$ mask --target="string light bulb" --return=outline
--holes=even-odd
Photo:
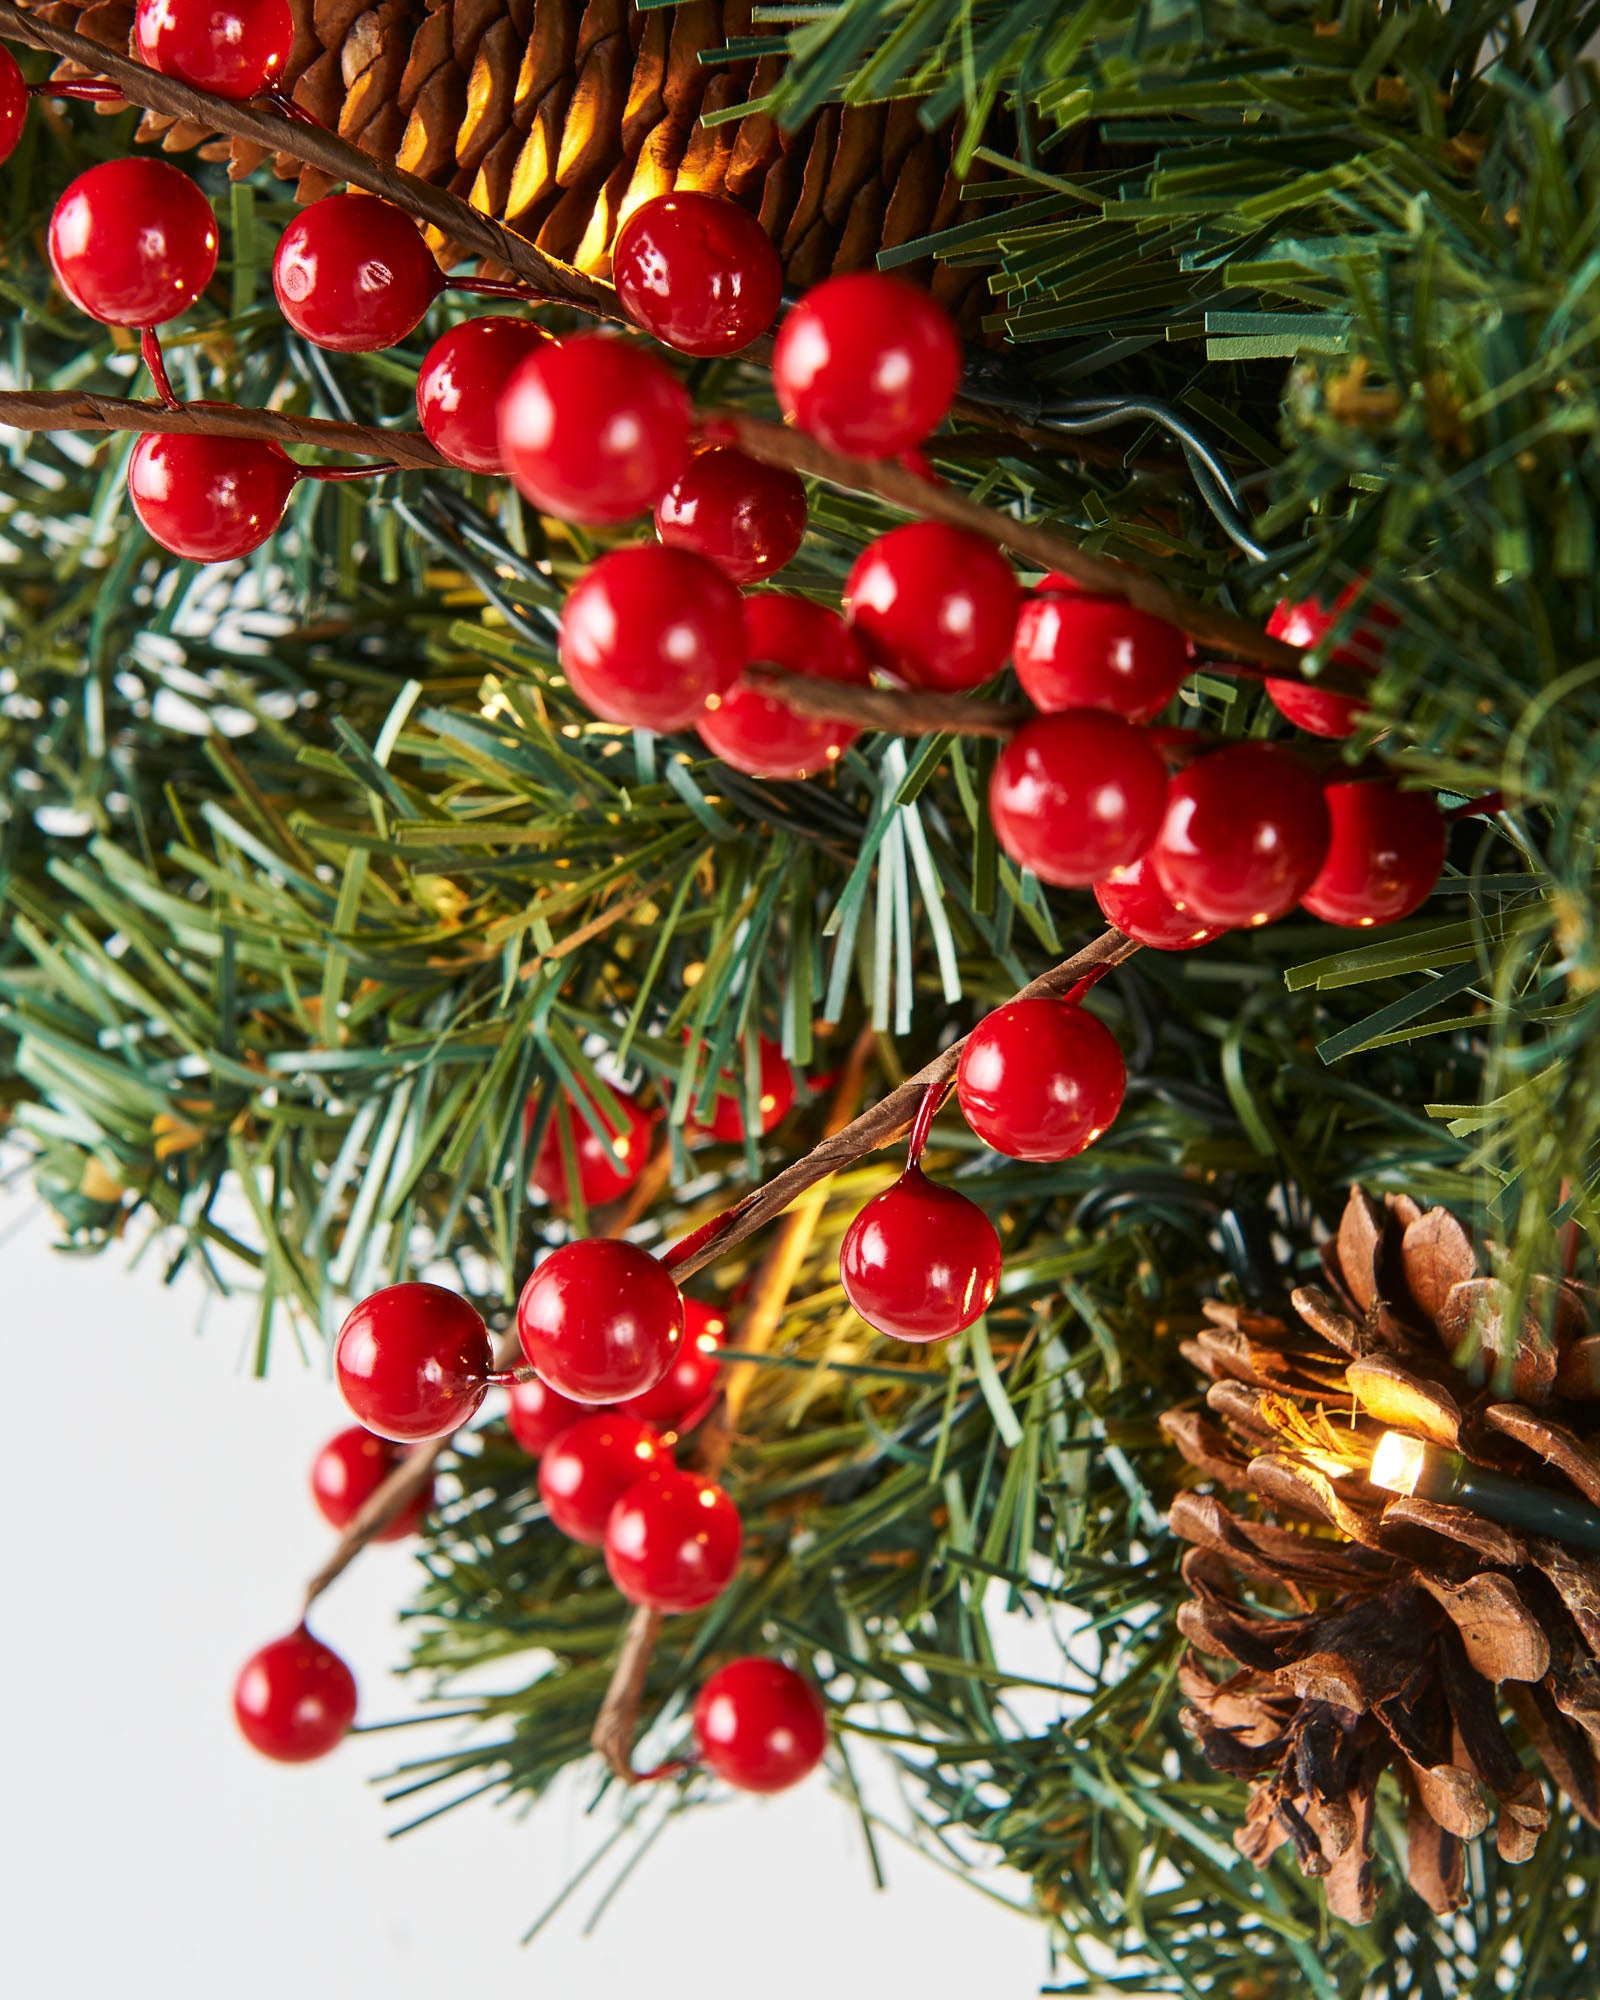
[[[1477,1468],[1462,1455],[1392,1430],[1380,1437],[1367,1474],[1370,1484],[1397,1495],[1414,1496],[1433,1503],[1458,1505],[1485,1518],[1579,1546],[1600,1549],[1600,1507]]]

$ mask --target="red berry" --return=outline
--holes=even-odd
[[[602,1141],[569,1096],[565,1096],[550,1119],[531,1173],[530,1186],[555,1207],[567,1207],[570,1197],[560,1123],[565,1118],[576,1159],[580,1191],[585,1207],[601,1206],[619,1198],[634,1186],[648,1161],[652,1120],[637,1109],[625,1094],[613,1093],[623,1116],[620,1126],[600,1105],[593,1107],[612,1137],[609,1143]]]
[[[671,1465],[671,1457],[653,1430],[637,1417],[608,1411],[585,1415],[546,1446],[539,1463],[538,1488],[553,1524],[570,1539],[598,1546],[604,1542],[611,1511],[624,1492],[658,1464]]]
[[[141,156],[111,160],[91,168],[72,181],[55,205],[49,229],[49,253],[57,280],[74,305],[102,323],[144,328],[157,325],[182,313],[196,301],[214,274],[219,240],[212,209],[198,186],[170,164]]]
[[[1081,708],[1029,721],[1007,742],[995,764],[988,794],[995,835],[1008,857],[1057,886],[1085,886],[1136,860],[1152,842],[1161,824],[1168,777],[1162,759],[1143,731],[1104,710]]]
[[[983,1211],[959,1192],[931,1181],[914,1165],[891,1187],[870,1200],[851,1223],[840,1249],[840,1275],[847,1297],[858,1314],[879,1331],[907,1341],[926,1342],[951,1336],[977,1320],[994,1299],[1002,1269],[1002,1251],[995,1229]]]
[[[763,1035],[758,1037],[758,1103],[761,1137],[767,1136],[792,1109],[796,1094],[794,1076],[779,1043]],[[745,1097],[742,1063],[736,1069],[722,1072],[720,1079],[733,1087],[718,1094],[713,1103],[710,1134],[724,1143],[743,1145],[746,1136]]]
[[[390,1285],[360,1302],[343,1321],[336,1348],[336,1371],[343,1398],[362,1425],[384,1437],[407,1442],[448,1435],[471,1417],[483,1400],[492,1363],[491,1344],[483,1319],[464,1298],[438,1285],[415,1282]]]
[[[656,534],[664,544],[693,552],[715,563],[731,581],[742,585],[771,576],[791,561],[803,538],[808,518],[804,482],[787,468],[767,465],[730,446],[714,445],[698,451],[655,505]]]
[[[593,1406],[576,1402],[559,1394],[538,1378],[513,1384],[510,1388],[507,1415],[508,1428],[516,1441],[531,1457],[538,1458],[552,1442],[575,1422],[592,1414]]]
[[[613,550],[590,566],[567,597],[562,616],[559,658],[574,692],[602,720],[663,732],[686,727],[699,721],[708,699],[730,687],[744,666],[747,657],[744,606],[735,587],[711,564],[682,550],[647,544]]]
[[[433,344],[423,362],[416,384],[416,400],[421,427],[439,452],[452,463],[474,472],[498,474],[505,470],[499,447],[498,405],[511,375],[529,355],[550,342],[551,336],[530,321],[504,314],[469,319],[449,329]]]
[[[285,229],[273,261],[273,282],[279,308],[291,326],[314,345],[337,351],[370,352],[396,345],[416,328],[445,285],[443,274],[412,219],[400,210],[372,196],[353,192],[326,195],[299,212]]]
[[[998,671],[1010,652],[1020,589],[1001,551],[981,536],[936,522],[914,522],[894,529],[867,546],[851,569],[843,595],[845,613],[879,665],[913,687],[950,691],[972,689]]]
[[[1205,925],[1176,907],[1160,885],[1147,854],[1094,885],[1094,896],[1108,922],[1141,945],[1160,950],[1187,950],[1208,943],[1225,934],[1225,927]]]
[[[325,1520],[336,1530],[344,1529],[370,1497],[408,1456],[401,1447],[357,1425],[340,1431],[323,1446],[314,1459],[311,1472],[312,1497]],[[375,1538],[381,1541],[396,1541],[416,1532],[433,1504],[432,1480]]]
[[[959,1062],[957,1081],[959,1105],[973,1131],[988,1145],[1008,1157],[1038,1162],[1063,1160],[1081,1152],[1100,1138],[1116,1117],[1123,1101],[1126,1073],[1121,1051],[1109,1029],[1079,1006],[1044,997],[1017,999],[990,1013],[967,1038]]]
[[[150,433],[141,437],[130,455],[126,480],[137,518],[160,545],[180,557],[204,563],[221,562],[246,556],[267,541],[279,526],[300,472],[276,443],[223,436]]]
[[[1330,818],[1317,777],[1292,752],[1272,744],[1252,742],[1231,745],[1201,758],[1171,780],[1166,814],[1150,856],[1156,878],[1174,904],[1201,923],[1233,928],[1259,926],[1285,915],[1308,889],[1329,850]]]
[[[783,1663],[762,1656],[729,1661],[702,1686],[693,1709],[693,1726],[701,1760],[727,1782],[747,1792],[774,1793],[797,1783],[820,1763],[828,1741],[825,1705],[810,1682]]]
[[[928,293],[903,280],[871,271],[833,276],[812,289],[787,316],[778,333],[773,360],[773,386],[784,415],[836,451],[873,457],[894,456],[921,443],[946,415],[960,380],[964,360],[960,338],[947,312]]]
[[[1447,826],[1432,796],[1383,780],[1347,780],[1326,785],[1323,794],[1331,822],[1331,839],[1319,872],[1300,899],[1303,906],[1328,923],[1362,928],[1394,922],[1418,909],[1438,883],[1445,857]]]
[[[1045,714],[1079,706],[1111,710],[1134,722],[1149,720],[1163,708],[1192,667],[1187,640],[1176,628],[1118,599],[1075,590],[1039,589],[1025,601],[1017,620],[1012,654],[1018,677],[1030,700]]]
[[[294,39],[294,21],[289,0],[138,0],[133,27],[134,54],[149,68],[227,100],[245,101],[282,82]]]
[[[742,1547],[742,1524],[735,1504],[715,1482],[693,1472],[660,1467],[627,1489],[611,1512],[605,1536],[605,1560],[613,1582],[630,1602],[667,1612],[688,1612],[705,1606],[725,1589],[736,1571]]]
[[[534,1270],[522,1291],[517,1314],[519,1336],[527,1360],[556,1391],[584,1404],[611,1402],[643,1393],[661,1379],[673,1362],[684,1332],[682,1297],[663,1264],[626,1240],[582,1239],[562,1246]]]
[[[621,522],[652,508],[682,470],[688,455],[691,407],[687,391],[669,367],[648,350],[614,334],[578,334],[548,344],[523,361],[507,382],[498,406],[499,444],[505,467],[521,493],[541,511],[569,521],[597,524]]]
[[[0,165],[9,158],[20,142],[25,124],[29,101],[26,83],[18,64],[8,48],[0,44]]]
[[[763,779],[800,780],[829,768],[861,733],[856,725],[798,714],[778,698],[741,681],[710,701],[695,725],[705,745],[735,769]],[[837,614],[811,601],[772,591],[756,595],[745,603],[746,641],[749,659],[775,664],[790,672],[853,685],[870,685],[870,672],[859,642]]]
[[[358,1703],[355,1681],[345,1662],[302,1627],[263,1647],[246,1662],[236,1680],[233,1699],[237,1726],[253,1749],[277,1761],[296,1763],[317,1759],[335,1748],[353,1723]]]
[[[1271,701],[1286,718],[1309,734],[1342,740],[1353,734],[1366,705],[1357,698],[1294,680],[1271,678],[1264,683]],[[1268,635],[1304,649],[1316,647],[1352,604],[1365,584],[1361,580],[1339,593],[1330,609],[1317,599],[1279,602],[1267,623]],[[1380,627],[1396,628],[1399,619],[1387,605],[1373,602],[1366,607],[1362,618],[1328,657],[1330,663],[1370,674],[1381,664],[1384,641]]]
[[[783,271],[779,254],[756,218],[730,200],[697,192],[682,192],[653,197],[634,210],[619,230],[612,256],[612,278],[623,307],[634,320],[667,346],[691,355],[719,356],[737,353],[769,328],[782,301]]]
[[[720,1370],[719,1350],[726,1332],[726,1320],[718,1310],[696,1299],[684,1298],[685,1337],[667,1373],[653,1388],[620,1404],[618,1408],[637,1418],[681,1430],[692,1429],[715,1387]]]

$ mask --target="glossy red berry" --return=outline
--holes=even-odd
[[[708,704],[695,725],[706,746],[736,770],[764,779],[799,780],[830,768],[861,732],[856,725],[800,714],[778,698],[741,680]],[[767,592],[748,599],[745,606],[746,642],[749,660],[774,664],[797,674],[854,685],[870,685],[870,670],[859,642],[840,617],[826,607],[785,593]]]
[[[1292,909],[1316,876],[1329,848],[1330,822],[1321,787],[1312,771],[1292,752],[1272,744],[1251,742],[1230,745],[1203,757],[1172,778],[1166,813],[1150,858],[1158,882],[1178,908],[1203,923],[1232,928],[1256,927],[1275,920]]]
[[[191,307],[215,274],[219,239],[212,208],[197,185],[167,162],[140,156],[104,161],[74,179],[54,206],[49,230],[49,252],[56,279],[75,306],[102,323],[144,328],[165,322]]]
[[[491,1342],[481,1315],[460,1295],[434,1284],[412,1282],[388,1286],[362,1300],[341,1326],[335,1355],[338,1383],[348,1407],[366,1428],[392,1440],[415,1441],[447,1435],[469,1419],[483,1401],[492,1364]]]
[[[852,1221],[841,1246],[840,1275],[847,1297],[858,1314],[879,1331],[907,1341],[923,1342],[946,1338],[973,1323],[986,1310],[996,1294],[1002,1268],[1002,1251],[995,1229],[983,1211],[959,1192],[932,1182],[914,1165],[891,1187],[868,1202]]]
[[[1093,886],[1097,903],[1109,923],[1143,946],[1164,951],[1189,950],[1224,936],[1226,927],[1202,924],[1191,914],[1179,910],[1158,882],[1148,853]]]
[[[1327,784],[1323,793],[1332,826],[1329,846],[1319,871],[1300,899],[1304,907],[1328,923],[1363,928],[1395,922],[1416,910],[1434,890],[1443,869],[1448,828],[1431,794],[1402,790],[1393,781],[1358,779]]]
[[[1029,721],[1005,744],[991,774],[989,806],[996,837],[1009,858],[1057,886],[1085,886],[1136,860],[1152,842],[1161,823],[1168,778],[1162,758],[1143,731],[1104,710],[1083,708]]]
[[[206,564],[244,557],[267,541],[279,527],[300,470],[274,442],[220,436],[151,433],[139,438],[128,461],[127,485],[136,515],[156,542],[178,556]]]
[[[1058,1161],[1077,1155],[1100,1138],[1116,1118],[1124,1097],[1126,1074],[1120,1047],[1108,1027],[1080,1006],[1045,997],[1016,999],[986,1016],[966,1039],[957,1070],[958,1101],[970,1127],[986,1144],[1008,1157],[1037,1162]]]
[[[1110,710],[1132,721],[1146,721],[1160,711],[1192,668],[1187,639],[1175,628],[1117,598],[1080,591],[1040,588],[1025,601],[1017,619],[1012,652],[1017,675],[1030,700],[1045,714],[1082,706]]]
[[[19,66],[8,48],[0,44],[0,165],[9,158],[20,142],[25,125],[29,101],[26,83]]]
[[[964,367],[961,340],[949,315],[928,293],[902,279],[869,271],[837,275],[814,287],[786,317],[778,333],[773,358],[773,385],[781,408],[798,426],[838,452],[872,457],[893,456],[917,446],[942,421],[954,397]]]
[[[358,1698],[354,1678],[344,1661],[302,1627],[263,1647],[246,1662],[236,1680],[233,1699],[236,1722],[247,1742],[259,1753],[277,1761],[295,1763],[317,1759],[335,1748],[354,1722]]]
[[[827,1715],[822,1699],[809,1681],[779,1661],[761,1656],[729,1661],[702,1686],[693,1709],[693,1727],[701,1761],[737,1789],[772,1794],[798,1782],[820,1763],[827,1745]]]
[[[593,1406],[575,1402],[552,1389],[539,1378],[512,1384],[508,1392],[507,1425],[515,1441],[532,1457],[538,1458],[551,1442],[577,1421],[593,1414]]]
[[[228,101],[246,101],[282,82],[293,43],[294,21],[289,0],[138,0],[133,27],[134,54],[150,68]]]
[[[552,336],[530,321],[505,314],[468,319],[447,330],[431,347],[417,376],[416,399],[421,427],[438,451],[453,464],[473,472],[499,474],[505,469],[499,448],[498,405],[511,376],[528,356],[549,343]]]
[[[356,1425],[335,1434],[317,1453],[311,1469],[311,1490],[317,1507],[330,1526],[341,1531],[407,1456],[403,1448]],[[397,1541],[416,1532],[433,1504],[432,1480],[375,1538],[380,1541]]]
[[[325,195],[297,213],[280,239],[273,263],[273,282],[279,308],[292,328],[314,344],[334,351],[369,352],[393,346],[414,331],[443,288],[444,276],[412,218],[386,202],[360,192]]]
[[[767,465],[728,445],[713,445],[697,452],[655,505],[656,533],[663,544],[690,551],[711,561],[734,583],[746,584],[769,577],[785,566],[798,550],[807,525],[807,503],[803,481],[787,468]]]
[[[687,392],[669,366],[643,347],[610,333],[584,333],[551,342],[523,361],[507,382],[499,403],[499,446],[504,465],[520,492],[539,510],[565,520],[597,524],[617,523],[651,509],[682,471],[688,456],[691,407]]]
[[[621,1495],[657,1465],[671,1465],[671,1456],[652,1429],[637,1417],[614,1411],[586,1414],[547,1445],[540,1458],[538,1480],[540,1495],[555,1526],[570,1539],[598,1546],[604,1542],[610,1513]]]
[[[560,1393],[584,1404],[607,1403],[645,1392],[668,1372],[684,1333],[682,1297],[665,1267],[640,1247],[622,1240],[595,1238],[565,1244],[536,1267],[525,1285],[518,1306],[518,1329],[525,1356],[541,1377]]]
[[[652,1122],[625,1094],[613,1093],[622,1118],[619,1124],[608,1108],[593,1107],[612,1138],[604,1142],[570,1097],[565,1097],[549,1121],[531,1172],[530,1186],[554,1206],[565,1208],[571,1200],[560,1126],[564,1119],[576,1159],[580,1192],[585,1208],[601,1206],[619,1198],[634,1186],[648,1161]]]
[[[1286,718],[1306,732],[1323,738],[1344,739],[1353,734],[1366,705],[1358,699],[1294,680],[1270,678],[1264,683],[1271,701]],[[1336,621],[1341,619],[1366,585],[1360,580],[1339,593],[1330,607],[1316,599],[1279,602],[1266,627],[1269,635],[1306,650],[1318,646]],[[1386,604],[1370,602],[1343,641],[1328,656],[1329,663],[1373,674],[1381,663],[1384,645],[1383,628],[1397,628],[1398,618]]]
[[[756,217],[730,200],[697,192],[680,192],[653,197],[634,210],[619,230],[612,256],[612,279],[623,307],[636,322],[669,347],[696,356],[723,356],[742,350],[771,326],[782,300],[783,270],[780,256]]]
[[[1007,560],[991,542],[967,531],[936,522],[914,522],[894,529],[870,544],[854,562],[842,595],[846,615],[878,665],[912,687],[950,691],[972,689],[998,671],[1010,652],[1020,590]]]
[[[736,1506],[721,1487],[698,1473],[658,1468],[627,1490],[612,1509],[605,1536],[605,1560],[613,1582],[629,1602],[667,1612],[687,1612],[701,1608],[715,1599],[735,1576],[742,1547],[742,1526]]]
[[[736,589],[712,564],[681,550],[648,544],[614,550],[592,564],[569,594],[562,615],[559,657],[573,692],[602,720],[661,732],[687,727],[699,721],[708,699],[731,686],[747,660],[744,606]]]
[[[685,1337],[667,1373],[652,1389],[618,1404],[619,1409],[646,1422],[686,1430],[698,1422],[713,1393],[720,1370],[720,1349],[728,1328],[722,1312],[694,1298],[684,1298]]]
[[[797,1093],[793,1074],[779,1043],[763,1035],[758,1037],[758,1106],[760,1118],[759,1136],[766,1137],[792,1109]],[[714,1098],[709,1132],[714,1138],[730,1145],[743,1145],[747,1133],[742,1063],[732,1070],[723,1072],[721,1080],[731,1085]],[[697,1130],[688,1136],[701,1136]]]

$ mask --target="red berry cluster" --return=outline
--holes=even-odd
[[[632,1603],[675,1614],[704,1608],[730,1584],[739,1563],[743,1533],[735,1504],[715,1481],[674,1464],[673,1441],[704,1418],[714,1399],[725,1321],[712,1307],[682,1297],[663,1263],[626,1241],[588,1238],[559,1248],[533,1272],[519,1301],[517,1330],[535,1378],[512,1384],[508,1427],[539,1464],[539,1492],[553,1525],[574,1540],[600,1547],[617,1590]],[[336,1368],[341,1391],[362,1423],[328,1442],[313,1467],[313,1493],[332,1526],[344,1527],[403,1455],[388,1440],[437,1438],[474,1414],[490,1386],[491,1348],[485,1323],[467,1301],[439,1286],[406,1282],[371,1295],[350,1312],[338,1336]],[[819,1762],[826,1744],[826,1712],[810,1682],[777,1661],[753,1657],[728,1663],[704,1684],[692,1721],[701,1761],[738,1787],[773,1792],[797,1781]],[[253,1655],[235,1683],[235,1713],[252,1746],[280,1761],[304,1761],[331,1751],[355,1719],[356,1688],[348,1667],[302,1628]],[[430,1489],[388,1529],[390,1537],[411,1531],[431,1503]]]
[[[912,690],[970,691],[1011,659],[1038,713],[1004,747],[991,774],[990,817],[1006,855],[1054,886],[1093,886],[1110,919],[1139,942],[1171,950],[1283,916],[1299,902],[1335,924],[1391,922],[1419,905],[1443,868],[1444,826],[1432,802],[1381,778],[1326,784],[1289,748],[1250,740],[1196,756],[1147,729],[1194,665],[1186,639],[1158,618],[1050,575],[1024,602],[1002,553],[982,536],[937,522],[908,523],[871,543],[849,572],[840,615],[799,596],[739,591],[783,568],[806,528],[805,495],[795,475],[696,434],[690,397],[660,356],[605,331],[554,339],[522,319],[491,316],[451,327],[429,350],[416,385],[421,424],[445,458],[479,473],[505,472],[536,507],[580,524],[617,524],[654,510],[658,540],[605,553],[571,590],[561,619],[560,660],[570,686],[601,720],[661,732],[693,727],[727,764],[763,779],[799,779],[828,769],[856,737],[854,725],[802,716],[740,677],[751,660],[851,686],[881,671]],[[773,386],[786,415],[834,450],[883,456],[913,450],[946,415],[961,376],[961,344],[944,310],[917,288],[878,273],[855,273],[820,283],[786,316],[773,349]],[[216,268],[216,227],[200,190],[167,163],[140,158],[97,165],[68,187],[51,220],[50,251],[63,290],[95,318],[149,330],[194,303]],[[687,192],[646,201],[623,223],[613,261],[620,300],[665,345],[695,356],[737,353],[769,328],[781,300],[779,257],[756,220],[728,200]],[[370,352],[408,337],[447,282],[408,216],[364,193],[340,193],[311,204],[284,231],[272,268],[279,308],[299,334],[326,348]],[[272,443],[207,436],[145,437],[130,459],[129,485],[139,518],[168,549],[206,562],[247,554],[275,530],[303,470]],[[283,0],[142,0],[136,38],[150,61],[196,80],[237,56],[240,94],[267,88],[281,63]],[[1267,689],[1282,713],[1316,735],[1349,735],[1358,701],[1274,678]],[[1280,605],[1268,630],[1302,645],[1318,643],[1352,609],[1349,591],[1332,606]],[[1332,658],[1368,672],[1377,665],[1383,611],[1364,616]],[[0,74],[0,140],[19,85]]]

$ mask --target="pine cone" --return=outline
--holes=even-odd
[[[1353,1189],[1336,1239],[1323,1253],[1331,1292],[1309,1286],[1292,1294],[1300,1324],[1211,1302],[1207,1326],[1183,1351],[1209,1380],[1205,1409],[1167,1412],[1162,1427],[1215,1490],[1179,1494],[1170,1526],[1192,1545],[1182,1569],[1192,1595],[1178,1615],[1191,1648],[1180,1670],[1189,1726],[1214,1768],[1253,1783],[1237,1846],[1260,1866],[1287,1840],[1306,1876],[1322,1878],[1331,1912],[1361,1924],[1377,1905],[1371,1846],[1377,1780],[1392,1768],[1408,1801],[1408,1878],[1437,1913],[1462,1902],[1464,1844],[1493,1826],[1502,1858],[1529,1859],[1551,1817],[1543,1785],[1518,1752],[1521,1742],[1583,1819],[1600,1827],[1600,1562],[1446,1505],[1378,1490],[1365,1477],[1378,1437],[1390,1430],[1459,1452],[1476,1465],[1600,1504],[1600,1438],[1600,1375],[1583,1294],[1563,1281],[1545,1299],[1553,1343],[1532,1310],[1512,1327],[1504,1287],[1484,1273],[1467,1233],[1451,1214],[1391,1195],[1383,1207]],[[1239,1670],[1216,1682],[1199,1655],[1229,1658]]]
[[[977,215],[951,171],[951,132],[925,133],[914,99],[859,106],[828,105],[796,133],[783,133],[763,110],[708,128],[701,115],[763,98],[782,72],[783,52],[722,66],[703,66],[699,54],[752,35],[750,0],[704,0],[641,11],[618,0],[293,0],[298,31],[284,86],[302,108],[364,150],[452,191],[532,240],[547,254],[595,275],[607,276],[618,225],[639,201],[680,188],[722,193],[757,213],[782,254],[789,282],[802,288],[833,272],[866,267],[878,252]],[[120,51],[129,45],[133,0],[47,0],[39,16]],[[146,112],[138,137],[229,161],[236,179],[263,164],[261,149]],[[985,298],[976,271],[943,267],[916,274],[974,327]],[[328,176],[279,154],[272,165],[308,201],[330,190]],[[61,63],[57,76],[81,76],[76,64]],[[988,172],[976,161],[966,179]]]

